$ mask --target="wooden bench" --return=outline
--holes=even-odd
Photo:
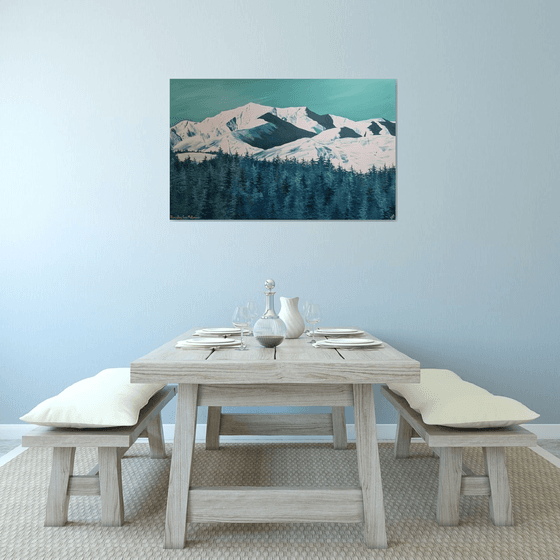
[[[161,410],[176,395],[176,386],[166,386],[153,396],[140,412],[138,422],[133,426],[97,429],[81,429],[37,427],[22,437],[22,447],[53,447],[53,453],[51,475],[47,498],[45,527],[62,526],[67,522],[69,500],[70,496],[100,496],[102,508],[101,521],[103,526],[122,526],[124,522],[124,512],[121,471],[121,461],[122,457],[138,437],[148,437],[151,458],[165,458],[165,450]],[[73,470],[76,447],[98,447],[98,464],[86,475],[74,476]]]
[[[532,447],[537,445],[537,438],[535,434],[519,426],[490,429],[459,429],[425,424],[420,414],[413,410],[405,399],[393,392],[386,386],[382,386],[381,390],[383,394],[396,409],[399,414],[395,446],[395,458],[406,458],[409,454],[410,441],[413,436],[419,436],[440,457],[437,508],[437,520],[440,525],[453,526],[459,524],[459,505],[460,495],[489,495],[489,507],[490,517],[494,524],[500,526],[512,526],[513,520],[510,491],[505,458],[505,447],[514,446],[525,446]],[[472,472],[462,461],[462,449],[466,447],[482,447],[485,467],[485,476],[479,476]]]

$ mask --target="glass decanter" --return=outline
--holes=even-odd
[[[276,347],[284,341],[287,332],[287,328],[285,324],[276,313],[274,309],[274,296],[275,292],[271,290],[275,287],[275,281],[270,279],[265,282],[266,293],[264,292],[266,296],[266,309],[264,314],[255,324],[253,328],[253,334],[256,340],[263,346],[269,348]]]

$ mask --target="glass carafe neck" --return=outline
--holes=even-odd
[[[265,314],[264,312],[263,318],[274,318],[278,317],[274,309],[274,298],[275,292],[267,291],[269,292],[265,292],[266,298],[266,305]]]

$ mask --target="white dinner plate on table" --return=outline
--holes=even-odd
[[[208,346],[223,345],[238,344],[240,341],[236,339],[224,338],[220,339],[210,338],[205,338],[201,337],[196,339],[189,339],[183,342],[187,343],[199,345],[210,345]]]
[[[230,332],[240,332],[240,328],[236,327],[225,327],[221,328],[203,328],[196,332],[203,332],[219,334],[224,334]]]
[[[227,328],[204,328],[196,331],[195,334],[199,336],[219,336],[238,335],[242,332],[239,328],[233,327]],[[244,329],[245,333],[248,329]]]
[[[347,337],[343,338],[330,338],[319,342],[322,344],[329,344],[334,343],[344,345],[369,344],[377,342],[376,340],[369,338],[360,338]]]
[[[352,336],[364,334],[364,331],[358,329],[348,328],[318,328],[314,331],[316,335],[325,336]]]
[[[219,345],[207,346],[192,344],[186,344],[175,347],[182,349],[191,349],[206,350],[229,349],[233,349],[241,347],[241,342],[231,345]]]
[[[342,339],[333,339],[323,340],[316,343],[315,344],[316,347],[330,348],[360,348],[377,347],[382,346],[382,342],[378,340],[357,338],[346,338]]]
[[[235,339],[230,339],[224,338],[220,339],[210,338],[200,338],[196,339],[190,339],[182,341],[178,341],[176,344],[176,347],[196,347],[200,348],[213,347],[224,347],[235,346],[240,345],[240,341]]]

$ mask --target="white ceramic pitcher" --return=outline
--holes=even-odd
[[[281,305],[279,316],[286,325],[287,329],[286,339],[299,338],[305,329],[305,323],[298,309],[299,297],[290,298],[280,297]]]

